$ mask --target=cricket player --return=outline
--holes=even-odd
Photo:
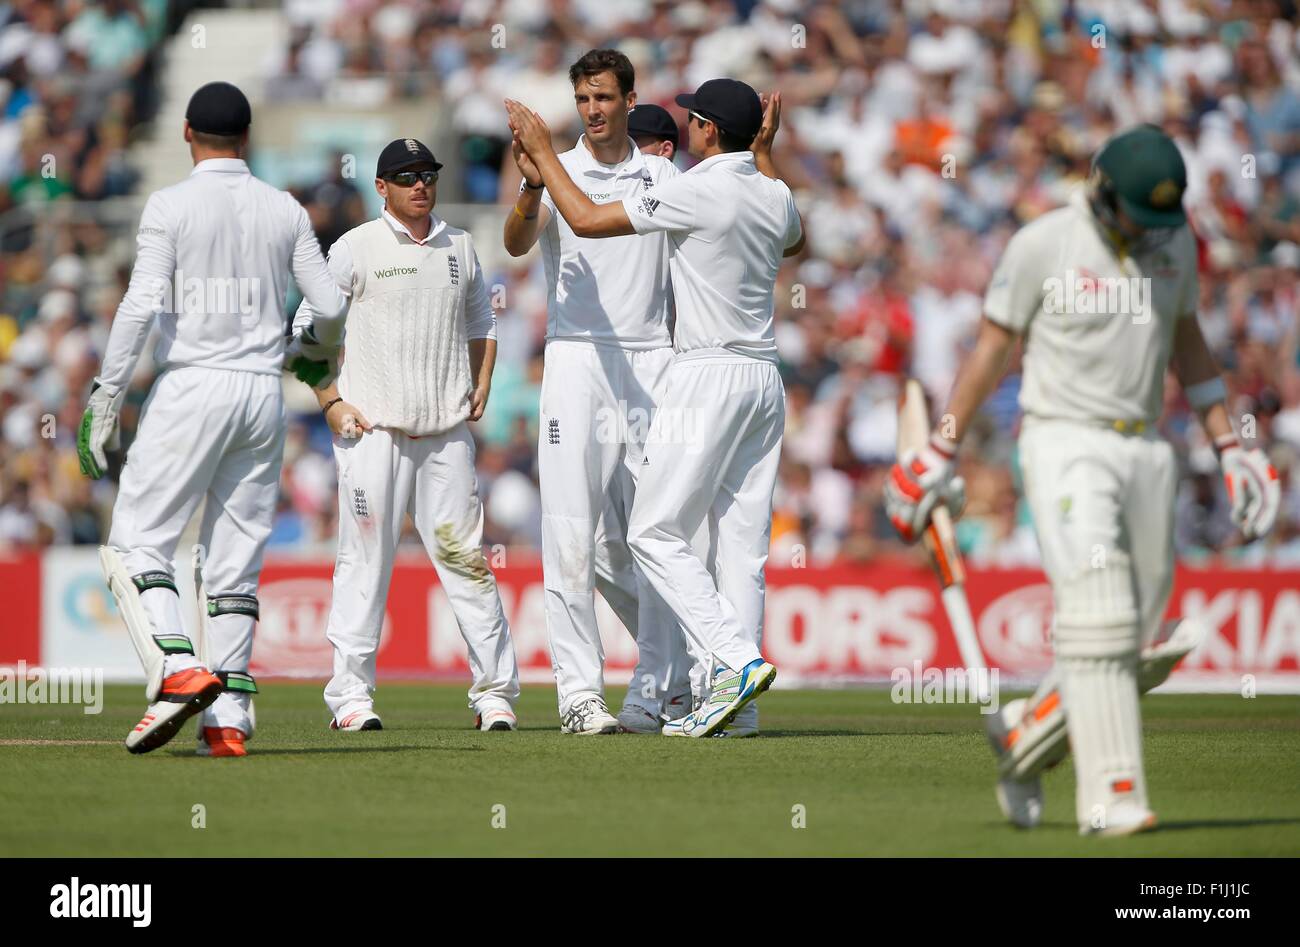
[[[628,134],[642,153],[648,155],[656,155],[672,162],[677,151],[679,140],[679,130],[676,122],[668,111],[659,105],[651,104],[644,104],[633,107],[628,114]]]
[[[470,235],[435,215],[439,164],[425,144],[409,137],[389,142],[378,158],[374,188],[385,202],[381,216],[347,232],[330,249],[328,267],[337,287],[349,299],[343,357],[338,380],[317,388],[317,397],[334,433],[340,508],[334,591],[326,633],[335,650],[334,674],[324,691],[333,729],[358,732],[383,729],[373,706],[376,661],[396,547],[408,511],[433,563],[468,647],[473,680],[468,696],[479,730],[514,731],[517,724],[513,706],[520,692],[516,658],[495,579],[482,552],[483,509],[475,477],[475,445],[466,422],[480,419],[488,399],[496,353],[495,317]],[[296,329],[309,330],[316,320],[310,300],[304,300],[294,321]],[[306,340],[305,353],[333,358]]]
[[[104,358],[79,429],[78,448],[82,473],[99,480],[107,468],[106,451],[118,445],[118,416],[131,376],[156,317],[162,334],[155,353],[162,369],[145,403],[135,441],[123,466],[107,545],[100,549],[106,577],[147,674],[148,711],[126,740],[127,750],[142,754],[168,743],[189,717],[201,712],[199,753],[206,756],[243,756],[254,725],[248,709],[257,684],[248,672],[258,612],[258,577],[277,502],[285,426],[280,374],[285,356],[284,307],[290,274],[314,308],[314,336],[330,342],[339,336],[346,300],[331,280],[305,210],[290,196],[252,177],[242,158],[252,114],[245,96],[231,84],[216,82],[201,87],[188,103],[184,133],[195,167],[187,180],[150,195],[137,232],[137,255],[128,290],[114,317]],[[200,501],[206,501],[199,532],[202,586],[207,596],[206,635],[210,666],[202,664],[183,626],[172,561],[180,537]]]
[[[504,228],[504,244],[510,255],[520,256],[541,240],[548,290],[548,310],[539,448],[546,623],[556,677],[562,733],[659,733],[663,718],[683,715],[690,710],[689,659],[670,610],[651,590],[626,547],[626,523],[643,459],[642,448],[653,406],[653,395],[671,359],[668,241],[661,235],[604,241],[579,236],[558,213],[538,171],[517,141],[512,148],[523,178],[520,194]],[[628,110],[635,105],[634,70],[626,56],[613,49],[588,51],[569,72],[584,133],[559,159],[593,199],[613,206],[680,174],[669,159],[641,153],[628,135]],[[593,592],[596,586],[637,641],[639,657],[619,718],[611,716],[603,695],[603,650],[597,628]]]
[[[1026,493],[1055,602],[1054,667],[1031,700],[1005,704],[990,735],[1000,762],[999,803],[1006,817],[1024,828],[1039,822],[1042,804],[1039,773],[1073,749],[1077,781],[1076,816],[1082,834],[1123,835],[1153,827],[1143,764],[1138,694],[1160,682],[1202,636],[1194,622],[1162,623],[1173,579],[1174,449],[1156,433],[1166,369],[1171,367],[1217,448],[1236,522],[1249,541],[1271,530],[1281,501],[1275,473],[1261,450],[1240,447],[1225,405],[1227,391],[1195,318],[1198,296],[1195,242],[1180,202],[1187,182],[1184,162],[1174,142],[1155,126],[1142,125],[1115,135],[1095,156],[1089,183],[1066,206],[1038,217],[1012,237],[988,287],[977,345],[956,381],[945,413],[925,449],[903,456],[892,470],[885,498],[892,521],[905,540],[919,537],[936,502],[951,503],[954,457],[974,414],[999,381],[1017,340],[1024,338],[1023,421],[1019,444]]]
[[[689,172],[616,203],[594,204],[572,180],[550,146],[549,131],[537,115],[512,100],[506,103],[516,137],[540,174],[565,222],[580,236],[605,238],[661,232],[669,235],[670,269],[677,316],[673,361],[661,382],[629,525],[628,542],[644,574],[674,612],[697,653],[708,656],[713,678],[701,706],[665,727],[664,734],[704,737],[720,732],[773,681],[777,670],[761,657],[765,564],[769,547],[771,507],[784,424],[784,390],[778,373],[773,321],[773,292],[782,257],[799,252],[804,242],[801,221],[788,186],[761,173],[751,148],[764,122],[764,108],[753,88],[735,80],[718,78],[675,100],[690,113],[689,151],[702,161]],[[706,521],[711,542],[708,564],[692,548],[692,539]],[[706,421],[704,432],[695,431],[692,416]],[[768,109],[779,110],[779,96],[774,95]]]

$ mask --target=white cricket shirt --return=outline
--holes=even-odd
[[[624,199],[624,207],[638,235],[667,231],[671,250],[670,262],[676,317],[674,347],[677,352],[722,348],[731,352],[775,362],[777,357],[774,329],[774,287],[784,250],[796,244],[802,236],[802,227],[790,188],[781,181],[768,178],[758,171],[751,151],[711,156],[686,172],[645,194]]]
[[[666,348],[672,344],[668,327],[671,305],[668,242],[662,235],[579,238],[557,210],[547,189],[540,198],[552,215],[540,237],[547,284],[547,339],[575,339],[635,350]],[[667,158],[643,155],[629,137],[627,158],[615,165],[602,164],[589,151],[582,136],[575,148],[557,156],[572,180],[594,203],[601,204],[636,198],[658,184],[681,175]]]
[[[145,205],[137,235],[137,254],[129,286],[112,324],[98,383],[114,393],[127,384],[157,315],[161,337],[154,354],[163,367],[196,366],[274,374],[281,372],[287,325],[285,302],[291,275],[324,324],[339,318],[347,304],[330,275],[305,211],[292,196],[253,177],[242,159],[223,158],[200,161],[186,180],[153,193]]]
[[[495,338],[495,318],[471,236],[430,213],[430,233],[421,241],[385,209],[380,217],[347,231],[330,249],[328,267],[339,288],[351,300],[346,317],[345,346],[338,383],[339,394],[357,407],[372,424],[420,436],[447,431],[468,417],[472,380],[467,340]],[[303,302],[293,323],[296,329],[314,320],[309,302]]]
[[[1044,214],[1018,231],[1008,244],[986,290],[984,313],[991,321],[1024,335],[1024,376],[1019,402],[1026,415],[1096,421],[1157,421],[1162,410],[1163,385],[1177,319],[1195,317],[1198,295],[1196,247],[1190,227],[1183,227],[1161,247],[1123,257],[1103,233],[1080,188],[1065,206]]]

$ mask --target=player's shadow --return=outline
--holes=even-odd
[[[1221,819],[1183,820],[1158,823],[1154,832],[1176,831],[1202,829],[1237,829],[1256,826],[1283,826],[1300,824],[1300,818],[1248,818],[1244,819]]]
[[[307,747],[295,748],[291,747],[256,749],[249,753],[249,757],[319,754],[349,754],[386,753],[416,751],[435,752],[481,752],[486,749],[482,746],[439,746],[399,745],[377,746],[354,745],[334,747]],[[190,757],[199,758],[192,751],[178,750],[170,751],[169,755],[175,757]]]

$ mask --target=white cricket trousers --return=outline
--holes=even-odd
[[[594,593],[597,587],[638,644],[638,661],[624,702],[638,704],[658,716],[663,698],[689,690],[689,665],[685,642],[667,606],[653,592],[626,547],[626,523],[637,488],[644,442],[654,410],[654,392],[673,356],[669,348],[635,351],[572,340],[547,341],[540,407],[539,456],[546,621],[561,717],[579,700],[602,695],[604,654],[597,626]]]
[[[447,595],[466,643],[473,681],[468,693],[470,707],[480,714],[493,707],[511,708],[519,693],[516,657],[495,580],[482,553],[483,510],[476,483],[474,441],[463,421],[445,433],[418,437],[378,427],[354,439],[334,438],[340,507],[338,546],[327,635],[334,648],[334,673],[325,690],[325,700],[336,720],[372,707],[376,675],[375,667],[395,554],[405,516],[410,514]]]
[[[647,578],[672,609],[696,652],[711,662],[710,673],[720,662],[735,671],[761,656],[765,593],[764,570],[769,550],[773,491],[776,483],[785,418],[785,392],[775,364],[715,349],[678,354],[665,377],[645,450],[646,457],[629,525],[629,546]],[[708,522],[709,550],[704,560],[691,543],[703,523]]]
[[[1077,422],[1026,417],[1019,441],[1025,488],[1055,604],[1054,665],[1034,701],[1058,684],[1075,762],[1077,784],[1076,812],[1081,828],[1101,828],[1115,805],[1146,807],[1136,669],[1139,651],[1158,635],[1173,580],[1173,514],[1177,472],[1173,447],[1153,434],[1138,436]]]
[[[256,596],[266,541],[271,531],[278,498],[285,425],[280,375],[199,367],[169,368],[157,379],[145,403],[136,436],[123,467],[108,541],[119,553],[131,575],[157,570],[175,576],[173,562],[181,536],[201,500],[207,499],[199,529],[201,576],[208,599],[226,595]],[[247,672],[253,649],[254,620],[250,615],[229,613],[207,618],[207,636],[210,670]],[[247,696],[224,692],[203,714],[201,727],[235,727],[251,734]],[[184,632],[177,595],[151,588],[141,597],[159,631]],[[195,560],[193,550],[183,550],[182,563],[187,569]]]

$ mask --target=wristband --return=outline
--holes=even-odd
[[[534,214],[530,216],[522,213],[516,204],[513,208],[516,215],[518,215],[521,219],[526,220],[532,220],[537,218],[538,214]]]
[[[541,184],[535,186],[528,183],[525,178],[524,183],[525,187],[530,190],[541,190],[545,188],[544,182]]]
[[[336,397],[325,404],[322,408],[322,413],[326,414],[330,408],[344,400],[342,397]]]
[[[1217,455],[1221,457],[1226,451],[1239,447],[1238,439],[1234,433],[1230,432],[1214,439],[1213,444],[1214,449]]]

